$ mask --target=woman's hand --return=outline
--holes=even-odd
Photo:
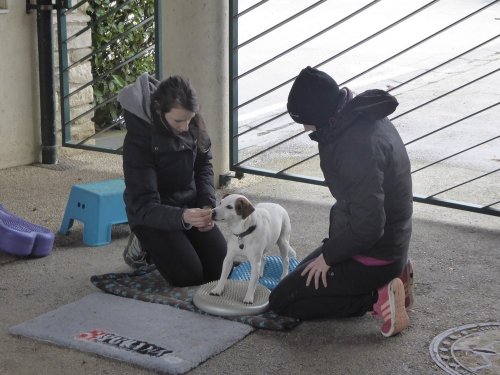
[[[315,290],[319,289],[319,283],[320,277],[325,288],[327,287],[327,275],[328,271],[331,267],[326,263],[322,253],[319,256],[310,262],[306,266],[300,276],[304,276],[307,274],[306,286],[309,286],[310,282],[314,277]]]
[[[212,212],[211,208],[202,208],[204,209],[196,208],[190,208],[184,210],[182,216],[184,223],[191,225],[201,231],[207,231],[212,229],[214,225],[212,219]]]
[[[214,225],[214,224],[213,220],[211,220],[209,224],[205,227],[200,227],[197,229],[201,232],[209,231],[209,230],[213,229]],[[203,206],[202,209],[206,209],[210,210],[211,215],[211,219],[213,216],[212,217],[213,212],[212,207],[208,206]]]

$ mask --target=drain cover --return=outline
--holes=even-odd
[[[436,336],[431,343],[429,348],[432,359],[436,362],[436,364],[448,373],[453,375],[474,374],[485,375],[500,374],[500,322],[470,324],[450,329]]]

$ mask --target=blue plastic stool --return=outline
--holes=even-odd
[[[263,276],[259,278],[259,283],[271,290],[273,290],[276,286],[279,283],[282,271],[282,261],[280,256],[264,256],[265,262]],[[249,260],[235,267],[230,275],[229,279],[235,280],[250,281],[251,267]],[[289,273],[294,270],[299,263],[299,261],[294,258],[289,258]]]
[[[98,246],[105,245],[111,242],[111,235],[112,225],[126,223],[128,222],[123,197],[125,186],[123,178],[92,183],[73,185],[71,189],[62,223],[59,232],[62,234],[67,234],[75,219],[84,223],[83,236],[83,242],[90,246]]]

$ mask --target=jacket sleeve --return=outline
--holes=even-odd
[[[132,215],[133,219],[129,217],[129,221],[135,225],[143,225],[168,231],[183,230],[182,217],[183,209],[178,207],[163,205],[161,203],[157,185],[157,175],[154,157],[148,142],[144,142],[144,135],[135,133],[135,134],[128,132],[124,140],[123,157],[123,167],[125,184],[126,188],[125,193],[125,201],[127,208],[127,214]],[[143,121],[125,112],[125,121]]]
[[[341,207],[337,210],[333,210],[330,221],[330,237],[323,245],[323,254],[327,264],[332,265],[346,260],[357,254],[361,254],[372,247],[383,236],[386,219],[384,207],[385,194],[383,189],[385,160],[381,151],[379,150],[375,152],[371,151],[353,153],[352,151],[345,154],[339,167],[339,179],[348,194],[345,201],[335,203]]]
[[[195,162],[195,181],[197,192],[196,207],[204,207],[208,206],[212,208],[216,206],[215,191],[213,167],[211,162],[212,156],[210,149],[204,153],[199,150],[198,151]]]

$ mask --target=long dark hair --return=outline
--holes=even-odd
[[[190,124],[190,130],[196,138],[198,147],[203,152],[207,152],[211,146],[209,137],[206,129],[206,125],[202,117],[199,113],[200,107],[197,94],[189,79],[180,75],[173,75],[161,82],[155,91],[151,96],[151,112],[153,115],[153,121],[157,124],[165,124],[162,120],[164,114],[171,111],[172,108],[181,108],[196,113]]]

